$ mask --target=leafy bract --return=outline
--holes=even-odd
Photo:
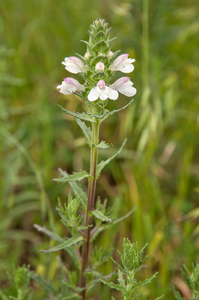
[[[64,113],[65,113],[74,117],[82,120],[87,121],[94,123],[96,122],[92,116],[85,113],[72,112],[67,110],[61,106],[59,105],[58,105]]]
[[[90,111],[87,112],[88,115],[93,117],[99,119],[100,124],[101,123],[105,120],[110,116],[113,115],[118,112],[128,107],[134,100],[133,98],[129,103],[121,108],[118,108],[120,109],[110,111],[106,109],[105,111],[104,109],[104,113],[100,115],[94,114]]]
[[[62,182],[62,183],[69,182],[80,181],[85,178],[94,178],[90,175],[84,170],[85,171],[81,171],[76,173],[75,172],[71,175],[67,174],[63,177],[62,178],[52,179],[52,181],[59,182],[57,183]]]
[[[102,170],[107,164],[119,154],[122,150],[127,140],[128,139],[125,139],[121,147],[120,148],[113,156],[109,158],[105,161],[102,160],[97,166],[96,178],[98,178],[99,177]]]

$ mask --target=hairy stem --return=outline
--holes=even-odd
[[[88,214],[92,211],[93,211],[94,207],[95,194],[96,184],[96,172],[98,157],[98,148],[94,147],[91,147],[90,156],[90,174],[94,178],[90,179],[89,177],[88,186],[88,197],[87,212],[85,215],[84,225],[86,226],[93,225],[93,216]],[[86,238],[85,242],[83,243],[82,254],[82,264],[81,275],[80,284],[82,288],[84,288],[83,292],[82,293],[82,299],[85,300],[86,298],[86,277],[84,273],[88,266],[89,255],[90,247],[90,234],[92,227],[88,227],[85,234]],[[99,133],[99,123],[98,119],[95,119],[95,123],[92,123],[92,142],[96,145],[98,145]]]

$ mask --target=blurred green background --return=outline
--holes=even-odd
[[[177,282],[179,288],[183,290],[183,284],[179,283],[180,269],[185,262],[191,270],[191,262],[199,259],[198,219],[199,167],[199,38],[199,0],[138,0],[125,1],[107,0],[58,0],[35,0],[29,1],[1,0],[0,5],[0,178],[0,287],[9,293],[9,284],[5,273],[11,269],[11,265],[30,264],[32,269],[41,274],[48,280],[56,280],[58,269],[56,254],[37,253],[41,249],[46,249],[54,243],[33,228],[35,222],[63,235],[67,234],[66,230],[61,226],[55,209],[58,195],[64,203],[70,190],[69,185],[52,183],[51,179],[58,176],[57,168],[60,167],[70,172],[89,168],[89,150],[76,121],[60,112],[57,103],[69,110],[82,111],[86,109],[82,100],[73,95],[65,97],[55,89],[68,74],[61,63],[65,57],[85,53],[85,46],[80,40],[88,40],[89,25],[98,17],[105,19],[112,28],[111,37],[118,36],[113,45],[113,52],[121,48],[121,53],[129,53],[131,58],[136,58],[135,69],[130,77],[138,91],[133,104],[127,109],[112,117],[101,126],[101,138],[115,145],[109,150],[100,152],[100,159],[106,158],[118,149],[126,136],[128,140],[122,154],[107,167],[99,179],[97,189],[97,193],[103,201],[107,197],[109,205],[114,205],[114,216],[120,217],[128,212],[133,206],[138,205],[135,211],[129,218],[100,236],[97,242],[106,245],[110,243],[121,250],[123,237],[129,237],[132,242],[138,241],[140,247],[149,242],[147,250],[149,257],[140,277],[149,276],[156,271],[160,272],[157,278],[150,286],[150,290],[145,292],[147,297],[152,299],[164,293],[166,299],[171,298],[169,282]],[[129,99],[121,95],[118,100],[108,103],[108,109],[118,108],[128,103]],[[37,297],[45,296],[39,287],[34,286]],[[107,290],[103,299],[110,299],[110,292]],[[110,268],[111,262],[106,268]]]

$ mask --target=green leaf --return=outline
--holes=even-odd
[[[0,296],[2,300],[8,300],[8,297],[4,294],[3,293],[0,289]]]
[[[107,164],[119,154],[122,150],[127,140],[128,139],[125,139],[122,145],[118,151],[111,157],[109,158],[105,161],[102,160],[97,166],[97,170],[96,175],[97,179],[99,177],[102,170]]]
[[[58,289],[57,291],[56,289],[52,284],[52,283],[46,281],[40,274],[35,274],[33,273],[30,275],[31,279],[32,279],[38,284],[41,286],[50,293],[56,294],[58,293]]]
[[[92,210],[92,214],[98,219],[99,219],[104,222],[112,222],[112,219],[106,216],[105,216],[103,212],[97,209],[93,211]]]
[[[114,220],[113,221],[113,222],[99,227],[98,229],[93,235],[91,239],[93,242],[95,239],[98,235],[98,234],[108,228],[108,227],[120,222],[130,216],[136,208],[136,206],[134,206],[132,210],[131,210],[125,215],[118,219]]]
[[[93,113],[89,111],[87,112],[88,114],[89,115],[100,120],[100,124],[101,123],[105,120],[110,116],[128,107],[134,100],[133,98],[128,104],[119,109],[111,111],[105,110],[105,112],[101,115],[93,114]]]
[[[67,110],[62,107],[63,106],[58,105],[64,113],[65,113],[74,117],[82,120],[87,121],[94,123],[96,122],[93,118],[93,117],[85,113],[72,112]]]
[[[52,181],[65,183],[66,182],[70,182],[79,181],[85,178],[93,178],[92,176],[88,174],[85,170],[83,171],[80,170],[80,172],[76,173],[75,172],[71,175],[68,174],[61,178],[53,179],[52,180]]]
[[[92,132],[90,128],[86,126],[86,124],[84,122],[77,118],[75,118],[76,121],[82,130],[82,131],[84,134],[87,140],[89,146],[91,147],[92,143]]]
[[[124,292],[126,290],[124,288],[118,285],[111,282],[108,282],[100,279],[101,282],[108,286],[112,289],[115,289],[121,292]]]
[[[93,144],[96,148],[101,149],[105,149],[103,150],[107,149],[113,145],[111,143],[110,145],[104,141],[101,141],[98,145],[94,144]]]
[[[103,122],[105,120],[110,116],[126,108],[130,105],[131,105],[134,100],[133,98],[129,103],[121,108],[116,110],[110,111],[106,113],[105,114],[103,118]],[[101,120],[100,122],[102,122]]]
[[[59,245],[51,248],[47,250],[41,250],[38,252],[41,252],[48,253],[57,251],[68,248],[69,247],[83,240],[83,237],[79,235],[75,235],[77,236],[74,236],[68,239]]]
[[[58,235],[56,233],[49,230],[44,226],[42,227],[36,224],[32,225],[39,231],[44,233],[48,236],[54,240],[59,243],[63,243],[65,240]],[[75,250],[72,246],[65,248],[64,250],[69,254],[77,268],[81,267],[80,266],[79,261],[77,254]]]
[[[74,193],[77,198],[81,200],[82,208],[84,212],[86,211],[88,199],[86,194],[84,193],[82,189],[77,183],[78,182],[71,182],[73,181],[69,182],[70,185],[73,190]],[[67,175],[66,171],[64,171],[60,168],[58,169],[61,175],[63,176],[67,176]]]
[[[49,230],[44,226],[42,227],[37,224],[32,225],[40,232],[43,232],[44,233],[51,238],[57,242],[60,243],[64,241],[64,239],[62,238],[54,232],[53,232]]]

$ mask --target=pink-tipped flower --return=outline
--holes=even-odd
[[[95,67],[95,71],[98,72],[104,72],[104,67],[105,69],[104,63],[100,62],[98,62]]]
[[[75,92],[80,91],[84,91],[84,86],[80,84],[77,80],[70,77],[66,77],[68,78],[65,78],[61,85],[57,86],[57,90],[58,88],[60,92],[65,95],[74,93]]]
[[[105,82],[102,80],[100,80],[97,85],[96,87],[92,88],[89,94],[88,95],[88,100],[90,101],[94,101],[98,99],[99,98],[103,101],[107,99],[115,100],[117,99],[119,95],[118,92],[110,87],[106,86]]]
[[[111,88],[118,91],[122,94],[128,97],[131,97],[135,95],[137,91],[132,85],[133,85],[133,82],[131,82],[129,77],[121,77],[121,78],[115,81],[109,88]]]
[[[112,71],[120,71],[124,73],[129,73],[133,71],[134,69],[134,67],[132,63],[136,60],[128,58],[129,54],[123,54],[117,57],[109,68]]]
[[[87,66],[84,65],[84,64],[79,58],[75,57],[66,57],[62,63],[65,67],[66,70],[74,74],[76,74],[82,72],[86,72],[87,70]]]

